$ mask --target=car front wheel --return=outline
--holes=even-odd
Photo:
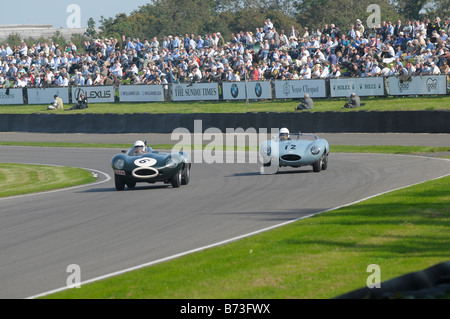
[[[182,180],[181,184],[184,185],[188,185],[190,181],[190,176],[191,164],[186,164],[186,167],[184,171],[182,176]]]
[[[132,182],[127,182],[126,184],[129,189],[134,189],[136,185],[136,182],[134,181],[130,181]]]
[[[171,183],[174,188],[179,188],[181,186],[181,182],[182,178],[181,170],[180,169],[171,179]]]
[[[322,168],[322,163],[323,157],[320,158],[320,159],[315,162],[312,166],[313,166],[313,171],[316,172],[320,172]]]
[[[323,156],[322,165],[322,170],[326,170],[328,165],[328,154],[324,154]]]
[[[116,190],[120,191],[124,190],[125,186],[125,184],[126,184],[124,180],[121,176],[115,175],[115,184]]]

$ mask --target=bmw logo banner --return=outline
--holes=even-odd
[[[270,81],[250,81],[246,82],[240,81],[242,82],[223,82],[223,100],[234,100],[257,99],[270,99],[272,98]]]

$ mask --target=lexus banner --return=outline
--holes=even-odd
[[[114,86],[93,86],[87,87],[72,87],[72,103],[75,103],[83,92],[87,96],[88,103],[109,103],[114,102]]]

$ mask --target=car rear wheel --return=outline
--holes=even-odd
[[[175,174],[171,179],[171,183],[174,188],[179,188],[181,185],[182,177],[181,170]]]
[[[125,182],[123,178],[121,176],[117,175],[115,175],[115,184],[116,190],[120,191],[124,190],[125,186]]]
[[[184,185],[188,185],[190,181],[190,174],[191,164],[186,164],[186,167],[183,174],[182,175],[182,180],[181,184]]]

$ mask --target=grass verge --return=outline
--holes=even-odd
[[[331,298],[365,286],[368,277],[367,266],[374,263],[380,265],[382,282],[404,274],[424,269],[449,259],[450,231],[450,176],[399,190],[350,206],[328,212],[222,246],[210,249],[94,283],[48,296],[45,298],[70,298],[83,299],[98,298],[127,299],[160,298],[247,299]]]
[[[30,114],[34,113],[55,114],[67,115],[68,114],[104,114],[108,113],[121,114],[146,113],[234,113],[261,112],[297,112],[293,109],[298,105],[299,100],[267,100],[247,103],[243,101],[212,101],[173,102],[131,103],[100,103],[90,104],[88,109],[71,111],[57,110],[50,111],[46,109],[48,105],[8,105],[0,106],[0,114]],[[384,98],[364,97],[360,100],[367,104],[357,109],[341,109],[349,98],[319,99],[315,99],[314,104],[314,109],[301,112],[340,112],[375,111],[408,111],[431,110],[450,110],[450,96],[441,96],[403,97],[382,97]],[[70,105],[65,105],[65,109],[70,108]]]
[[[40,192],[57,189],[65,188],[94,182],[96,179],[91,173],[83,169],[67,167],[59,167],[39,165],[28,165],[18,164],[0,163],[0,198]]]

